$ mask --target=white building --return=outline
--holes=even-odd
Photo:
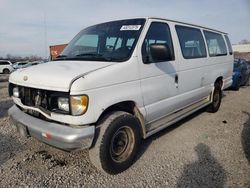
[[[236,52],[242,53],[246,53],[250,52],[250,44],[238,44],[236,45],[232,45],[233,51]]]

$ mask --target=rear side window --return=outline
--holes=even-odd
[[[216,33],[208,31],[204,31],[205,36],[207,43],[209,54],[211,56],[218,56],[227,55],[227,51],[226,47],[225,42],[221,34]]]
[[[185,59],[200,58],[208,56],[206,54],[206,52],[205,43],[201,32],[200,29],[193,28],[184,26],[181,26],[177,25],[176,28],[177,33],[183,56]]]
[[[173,59],[171,60],[174,60],[174,53],[171,35],[169,27],[166,23],[154,22],[152,22],[149,28],[146,36],[143,43],[142,48],[142,55],[143,61],[144,63],[149,62],[153,62],[152,57],[151,59],[149,51],[150,49],[150,45],[153,44],[166,44],[170,48]]]
[[[233,53],[232,47],[228,36],[226,35],[224,35],[226,40],[227,46],[228,46],[229,54],[232,55]]]

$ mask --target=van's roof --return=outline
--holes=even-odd
[[[140,19],[152,19],[161,20],[173,22],[177,23],[184,24],[197,27],[210,30],[210,31],[214,31],[220,33],[225,34],[227,35],[228,33],[214,29],[206,27],[203,26],[190,23],[179,21],[171,19],[162,18],[156,17],[133,17],[135,18],[120,19],[115,20],[117,21],[121,20],[125,20]]]
[[[143,17],[141,18],[150,19],[155,19],[169,21],[178,23],[183,24],[184,24],[188,25],[202,28],[207,29],[221,33],[225,34],[229,34],[218,30],[206,27],[199,25],[189,23],[175,20],[162,18],[156,17]]]

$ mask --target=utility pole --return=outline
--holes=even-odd
[[[48,48],[47,33],[47,27],[46,14],[46,10],[44,6],[44,49],[45,57],[48,58]]]

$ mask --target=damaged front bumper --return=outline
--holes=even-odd
[[[72,127],[58,123],[53,122],[49,122],[32,116],[25,113],[21,110],[15,105],[10,108],[8,112],[11,119],[13,123],[16,127],[18,132],[22,135],[28,137],[26,136],[31,136],[43,142],[53,146],[60,149],[69,151],[83,149],[91,147],[94,137],[95,133],[95,126],[84,126]]]

